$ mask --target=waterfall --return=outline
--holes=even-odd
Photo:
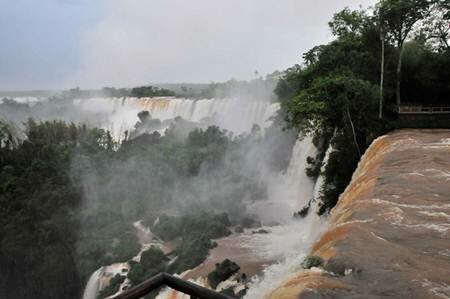
[[[307,164],[306,157],[315,155],[316,149],[312,142],[312,137],[306,137],[297,141],[293,148],[290,162],[286,171],[281,173],[271,173],[264,179],[267,183],[268,200],[261,201],[257,201],[249,206],[248,209],[251,213],[259,216],[260,220],[264,223],[272,223],[274,222],[284,224],[291,222],[293,214],[303,208],[313,198],[314,182],[306,175],[305,171]]]
[[[280,107],[279,103],[275,103],[250,99],[233,98],[209,99],[193,99],[169,97],[137,98],[132,97],[116,98],[98,97],[94,98],[67,100],[54,100],[30,97],[18,97],[13,99],[16,103],[26,104],[31,108],[35,106],[38,107],[20,120],[16,116],[0,113],[0,118],[12,119],[11,121],[25,121],[29,116],[39,120],[52,120],[57,119],[77,123],[85,123],[91,126],[109,130],[116,140],[123,139],[125,131],[133,130],[135,125],[139,120],[137,114],[142,111],[148,111],[153,119],[158,119],[162,121],[170,121],[179,116],[188,121],[197,123],[206,120],[208,125],[216,125],[235,134],[240,134],[251,130],[252,126],[256,124],[263,128],[269,127],[272,123],[270,119]],[[163,133],[167,126],[157,130]],[[43,105],[36,106],[37,102]]]
[[[321,169],[321,173],[318,177],[314,187],[314,191],[313,195],[314,201],[315,202],[313,206],[312,212],[317,212],[319,207],[318,206],[319,202],[318,202],[320,195],[324,182],[324,176],[322,175],[328,163],[330,155],[333,151],[333,148],[331,144],[330,144],[327,149],[322,163]]]
[[[193,122],[199,122],[208,118],[211,124],[216,125],[235,134],[239,134],[250,130],[255,123],[264,129],[272,124],[270,117],[274,115],[279,109],[279,103],[273,103],[261,101],[229,98],[221,99],[203,99],[197,100],[181,98],[160,97],[150,98],[98,98],[74,100],[74,104],[79,106],[82,111],[93,112],[102,117],[101,124],[102,127],[111,131],[114,137],[120,139],[125,131],[132,129],[138,120],[137,114],[143,110],[148,111],[153,119],[158,119],[162,121],[171,120],[179,116],[186,120]]]
[[[101,280],[99,280],[102,275],[103,269],[103,267],[101,267],[91,275],[86,285],[83,295],[82,299],[96,299],[98,294],[100,285],[99,286],[100,281]]]
[[[255,278],[245,298],[248,299],[260,299],[265,297],[287,277],[301,269],[301,263],[309,251],[314,242],[326,227],[326,222],[317,215],[318,205],[318,201],[313,201],[313,205],[308,214],[304,219],[292,219],[292,214],[308,204],[318,193],[317,189],[320,189],[323,181],[314,183],[305,173],[306,166],[306,157],[312,156],[316,153],[316,149],[313,144],[311,137],[306,137],[302,140],[298,140],[295,144],[287,172],[279,175],[272,186],[269,186],[271,191],[271,197],[273,201],[279,200],[281,205],[270,210],[269,213],[274,213],[278,216],[281,223],[285,223],[282,227],[282,231],[273,236],[273,246],[270,248],[261,248],[261,250],[278,250],[282,258],[276,263],[267,267],[263,272],[263,277]]]

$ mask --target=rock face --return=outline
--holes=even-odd
[[[362,159],[354,175],[351,183],[342,195],[330,218],[330,229],[317,241],[310,254],[322,257],[325,262],[324,271],[306,271],[297,274],[289,279],[268,297],[273,299],[324,298],[450,298],[450,130],[400,130],[377,139],[368,150]]]

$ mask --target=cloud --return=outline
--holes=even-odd
[[[244,0],[229,0],[225,1],[209,0],[109,0],[101,2],[102,17],[93,28],[87,28],[81,36],[80,47],[82,62],[81,70],[68,80],[68,84],[86,87],[115,86],[130,86],[152,82],[205,82],[226,80],[232,77],[243,79],[251,78],[255,69],[263,74],[288,67],[300,61],[301,54],[316,44],[328,41],[332,37],[326,24],[335,12],[346,6],[357,8],[358,4],[353,0]],[[373,4],[374,0],[361,0],[359,4],[366,6]]]

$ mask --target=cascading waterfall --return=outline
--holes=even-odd
[[[264,129],[272,124],[270,117],[274,115],[279,108],[279,104],[269,102],[235,99],[230,98],[222,99],[204,99],[196,100],[180,98],[173,98],[161,97],[159,98],[94,98],[90,99],[74,100],[75,104],[85,111],[93,111],[101,115],[107,115],[102,121],[102,126],[106,129],[110,130],[116,139],[121,139],[125,131],[132,129],[138,120],[137,114],[141,111],[149,111],[152,118],[163,121],[173,119],[179,116],[186,120],[193,122],[199,122],[205,119],[211,119],[211,123],[236,134],[239,134],[250,130],[255,123]]]
[[[273,243],[271,248],[261,248],[261,250],[278,250],[282,258],[276,263],[267,267],[263,272],[263,276],[254,280],[245,298],[248,299],[260,299],[265,297],[287,277],[301,269],[301,263],[309,250],[313,243],[326,228],[326,221],[317,215],[319,207],[319,203],[316,199],[323,184],[323,178],[319,177],[315,184],[305,173],[306,166],[306,157],[315,155],[316,149],[312,142],[312,137],[306,137],[302,140],[298,140],[294,147],[292,157],[287,172],[279,176],[275,182],[275,186],[269,186],[269,190],[272,189],[271,199],[276,201],[277,199],[281,200],[281,207],[270,209],[269,213],[275,213],[284,218],[279,219],[281,223],[285,223],[282,227],[282,231],[273,236]],[[311,201],[310,211],[304,219],[292,219],[293,213],[308,205]],[[324,162],[325,165],[331,151],[332,150],[328,149]]]
[[[138,98],[129,97],[117,98],[108,98],[104,97],[68,100],[50,100],[42,98],[26,97],[18,97],[11,100],[32,107],[39,103],[45,103],[45,109],[38,109],[38,115],[28,115],[41,120],[52,119],[58,119],[78,123],[85,123],[94,127],[100,127],[110,131],[115,140],[123,139],[126,131],[131,131],[139,120],[137,114],[142,111],[148,111],[153,119],[164,121],[171,120],[179,116],[188,121],[197,122],[208,119],[208,124],[216,125],[235,134],[240,134],[250,130],[255,123],[264,129],[272,124],[271,118],[279,108],[279,103],[274,103],[249,99],[226,98],[216,99],[192,99],[168,97]],[[0,118],[8,119],[9,115],[3,115],[0,111]],[[62,107],[66,108],[66,113],[61,113]],[[164,127],[157,131],[164,133]]]
[[[95,299],[99,290],[100,285],[99,285],[101,276],[103,271],[103,267],[101,267],[91,275],[86,285],[83,295],[82,299]]]

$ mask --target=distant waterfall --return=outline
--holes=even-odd
[[[198,122],[204,119],[210,118],[213,124],[232,132],[238,134],[251,130],[252,126],[256,124],[263,128],[270,126],[271,122],[270,117],[274,115],[279,109],[279,103],[273,103],[260,101],[230,98],[222,99],[202,99],[198,100],[179,98],[156,97],[154,98],[98,98],[74,100],[74,104],[79,106],[82,111],[95,112],[101,117],[103,115],[102,126],[111,131],[114,137],[120,138],[126,130],[132,129],[138,120],[137,114],[143,110],[149,111],[152,118],[161,120],[161,121],[173,119],[179,116],[186,120],[194,122]]]
[[[20,115],[21,119],[0,111],[0,119],[4,119],[21,122],[30,117],[40,120],[63,120],[67,122],[84,123],[94,127],[98,127],[109,130],[116,140],[122,140],[126,131],[131,131],[139,120],[138,113],[142,111],[148,111],[153,119],[158,119],[162,121],[169,121],[179,117],[191,122],[199,122],[207,119],[209,125],[216,125],[237,135],[250,130],[255,123],[264,129],[272,123],[270,119],[279,110],[280,104],[251,99],[237,98],[203,99],[193,99],[169,97],[137,98],[132,97],[114,98],[102,97],[70,100],[29,97],[17,97],[12,99],[17,103],[24,104],[35,108],[26,116],[26,110]],[[0,98],[0,104],[4,101]]]

